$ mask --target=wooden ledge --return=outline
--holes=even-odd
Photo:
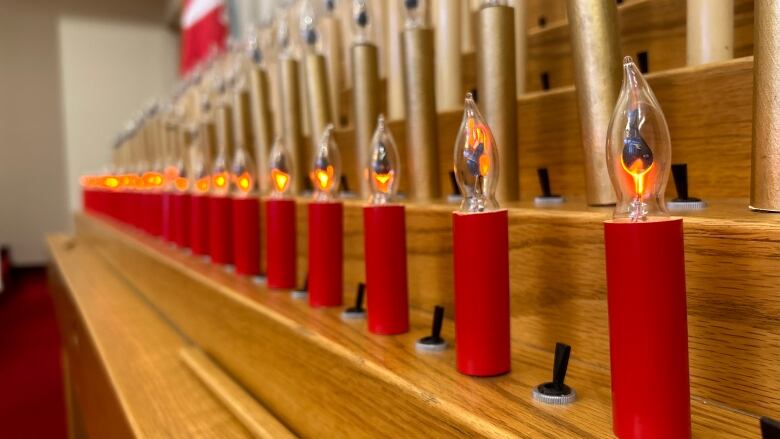
[[[430,313],[414,309],[411,314],[411,333],[389,337],[368,334],[364,322],[341,322],[339,309],[312,309],[283,292],[273,292],[189,256],[158,241],[96,218],[77,216],[79,235],[92,243],[100,255],[118,269],[164,313],[277,416],[303,436],[322,435],[356,436],[397,435],[430,437],[460,435],[540,437],[549,435],[567,437],[611,437],[609,379],[606,369],[581,358],[576,343],[568,381],[578,392],[580,400],[570,407],[550,407],[531,401],[531,387],[551,378],[552,345],[539,347],[513,340],[513,372],[499,378],[477,379],[464,376],[455,371],[452,348],[440,354],[419,354],[413,349],[414,341],[429,331]],[[758,437],[757,419],[697,398],[693,400],[695,436],[700,437]],[[453,322],[445,321],[443,336],[453,342]]]
[[[68,342],[64,347],[69,371],[74,374],[73,384],[87,433],[96,437],[250,437],[246,429],[210,394],[179,360],[178,352],[185,344],[180,335],[163,321],[122,279],[115,276],[109,266],[89,247],[64,236],[51,236],[47,241],[62,285],[54,289],[63,336]],[[105,376],[104,385],[95,384]],[[71,308],[66,315],[62,315],[65,307]]]

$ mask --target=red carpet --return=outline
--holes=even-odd
[[[17,438],[67,438],[64,394],[62,381],[59,333],[52,301],[48,292],[46,274],[44,268],[16,269],[6,290],[0,294],[0,437]]]

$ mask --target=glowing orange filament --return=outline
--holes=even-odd
[[[244,173],[237,177],[236,181],[237,185],[242,192],[247,192],[251,190],[252,184],[252,178],[246,171]]]
[[[107,188],[114,189],[118,187],[119,185],[119,181],[117,178],[113,177],[107,177],[104,182],[104,184]]]
[[[374,173],[374,180],[376,184],[378,190],[384,193],[388,193],[390,191],[390,187],[392,183],[394,175],[394,171],[390,171],[387,173]]]
[[[277,192],[283,193],[286,190],[290,180],[289,174],[277,169],[272,169],[271,174],[273,183]]]
[[[176,189],[182,192],[188,191],[187,190],[189,186],[189,181],[187,178],[181,177],[176,177],[174,180],[174,185]]]
[[[197,191],[201,193],[205,193],[209,191],[210,183],[210,178],[208,177],[205,177],[198,179],[195,184],[195,187]]]
[[[332,183],[333,176],[334,170],[333,166],[329,165],[324,169],[316,169],[313,174],[313,180],[320,190],[328,190]]]
[[[227,183],[227,179],[224,173],[222,173],[217,175],[214,179],[214,183],[216,188],[220,188],[220,189],[225,187]]]
[[[645,180],[647,173],[654,167],[654,163],[645,169],[643,168],[644,164],[641,159],[636,159],[628,167],[621,159],[621,164],[623,168],[634,180],[635,192],[637,196],[643,196],[645,189]]]

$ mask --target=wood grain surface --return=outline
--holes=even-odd
[[[204,353],[199,348],[192,346],[180,348],[180,357],[185,364],[223,404],[249,431],[253,437],[264,439],[290,439],[295,437],[292,433],[229,376]]]
[[[286,424],[302,436],[323,435],[345,437],[373,435],[433,436],[466,435],[536,437],[611,437],[608,370],[598,346],[606,346],[604,295],[595,284],[581,291],[582,284],[603,282],[603,266],[599,268],[601,220],[609,215],[605,210],[565,210],[529,213],[527,207],[510,208],[513,310],[513,371],[505,376],[486,379],[469,378],[455,372],[453,350],[429,356],[414,352],[413,341],[429,331],[431,302],[449,305],[447,271],[450,264],[448,228],[440,223],[450,218],[448,206],[409,207],[410,278],[413,292],[412,332],[392,338],[368,334],[362,321],[342,323],[339,309],[312,309],[283,292],[273,292],[168,247],[162,243],[90,217],[77,216],[79,239],[89,239],[103,258],[123,272],[140,291]],[[711,339],[726,322],[704,322],[699,332],[695,316],[700,304],[691,300],[691,352],[708,353],[693,360],[695,437],[758,437],[757,419],[724,404],[722,399],[710,400],[706,378],[711,378],[714,386],[744,395],[743,381],[751,370],[721,372],[717,369],[730,361],[737,347],[722,346],[752,338],[754,346],[767,339],[767,328],[749,328],[740,322],[732,322],[730,338],[715,344]],[[530,400],[531,386],[549,379],[554,341],[571,342],[575,353],[569,383],[577,389],[581,401],[570,407],[547,407]],[[522,254],[533,252],[552,264],[551,280],[535,293],[528,288],[518,292],[517,285],[536,269]],[[776,384],[768,372],[777,355],[768,353],[760,373],[755,375],[767,392],[752,398],[771,404],[772,408],[752,407],[751,411],[766,414],[777,409],[777,401],[770,398]],[[347,206],[347,273],[360,247],[352,244],[359,232],[351,228],[355,208]],[[713,217],[690,218],[685,226],[726,223]],[[767,225],[743,219],[736,223],[761,229]],[[452,322],[445,320],[444,337],[452,341]],[[582,252],[570,261],[570,252]],[[701,377],[699,371],[709,371],[709,377]],[[564,233],[549,233],[558,228]],[[442,284],[428,288],[434,281]]]
[[[622,55],[636,57],[639,52],[647,52],[649,72],[659,72],[686,66],[686,0],[635,0],[618,5],[618,22]],[[542,90],[540,76],[545,71],[548,75],[550,88],[556,88],[574,84],[574,75],[568,22],[564,18],[541,28],[528,29],[528,58],[526,75],[526,90],[530,92]],[[734,25],[734,57],[752,56],[753,52],[753,0],[735,0]],[[551,3],[566,2],[561,0],[552,0]]]
[[[746,200],[713,200],[710,208],[685,217],[685,234],[692,387],[693,395],[735,406],[750,412],[777,416],[780,411],[780,382],[767,376],[780,376],[780,273],[780,216],[751,212],[746,207]],[[560,340],[576,346],[581,357],[606,369],[609,364],[605,277],[602,221],[611,217],[611,208],[587,208],[582,200],[574,199],[560,207],[548,209],[535,208],[529,202],[510,205],[510,261],[513,339],[538,347],[549,346]],[[407,244],[411,305],[419,309],[431,309],[437,304],[444,304],[451,317],[452,296],[451,213],[455,205],[426,206],[410,204],[407,208]],[[345,303],[349,303],[358,282],[364,281],[362,206],[357,202],[348,202],[345,208]],[[306,273],[306,203],[300,202],[298,209],[298,249],[300,281]]]
[[[71,300],[70,317],[60,321],[71,326],[66,331],[68,360],[87,433],[92,437],[247,437],[249,432],[226,410],[179,360],[178,351],[185,343],[179,334],[162,320],[91,248],[78,240],[74,241],[64,236],[53,236],[47,240],[62,283],[55,293],[59,318],[62,318],[62,302]]]

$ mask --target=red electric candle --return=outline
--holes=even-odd
[[[175,192],[173,196],[174,214],[173,236],[175,244],[183,248],[190,248],[191,196],[189,192],[189,181],[182,173],[174,179]]]
[[[141,226],[148,234],[159,237],[162,233],[162,200],[163,178],[162,174],[156,170],[152,170],[143,174],[143,185],[144,189],[142,199],[143,210],[141,212],[143,218],[141,221]]]
[[[315,152],[313,171],[310,176],[314,187],[314,200],[308,206],[308,237],[309,303],[311,307],[333,307],[342,305],[343,293],[343,204],[335,199],[341,174],[339,153],[332,135],[333,127],[331,123],[325,130]]]
[[[201,256],[209,255],[209,234],[210,198],[208,194],[210,189],[210,176],[205,174],[196,179],[192,187],[190,216],[190,243],[193,254]]]
[[[509,270],[508,255],[508,216],[506,210],[499,210],[495,195],[499,169],[499,154],[492,135],[470,94],[466,96],[464,115],[454,150],[455,175],[464,197],[460,211],[453,213],[453,241],[456,359],[458,371],[474,376],[494,376],[509,372],[511,367]]]
[[[390,204],[397,189],[400,173],[398,153],[392,136],[385,124],[383,116],[380,116],[372,141],[372,150],[367,172],[372,191],[370,204],[363,209],[366,286],[368,290],[367,301],[367,322],[369,331],[376,334],[398,334],[409,331],[407,266],[406,255],[405,209],[402,205]]]
[[[260,247],[259,204],[256,174],[251,158],[240,144],[236,151],[233,166],[233,176],[232,222],[232,232],[234,259],[237,275],[255,276],[260,274]]]
[[[229,174],[225,171],[213,173],[212,180],[213,186],[209,204],[209,249],[212,262],[218,264],[233,264],[232,239],[232,210],[231,199],[228,194]]]
[[[622,89],[611,121],[607,143],[607,163],[618,197],[613,219],[605,223],[605,235],[609,320],[613,418],[614,433],[621,439],[669,437],[674,438],[691,438],[691,432],[687,334],[687,319],[682,220],[669,218],[664,201],[664,194],[670,168],[671,146],[669,131],[662,111],[653,93],[631,59],[624,59],[624,77]]]
[[[270,156],[271,196],[265,201],[266,251],[266,267],[267,287],[275,289],[290,289],[296,287],[296,278],[297,250],[295,201],[288,197],[292,179],[292,162],[286,148],[279,138],[275,140]]]

